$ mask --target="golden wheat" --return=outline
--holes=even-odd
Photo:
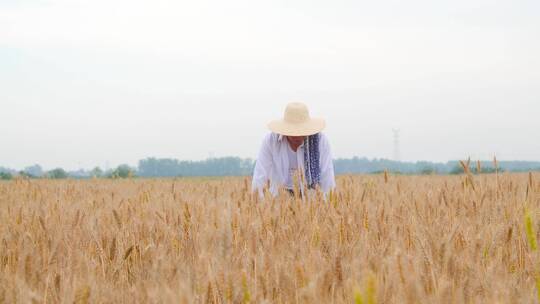
[[[468,162],[463,162],[464,176],[395,176],[388,173],[365,176],[339,176],[337,189],[325,200],[317,194],[307,201],[284,194],[276,198],[251,196],[248,178],[193,179],[63,180],[18,180],[0,183],[0,303],[343,303],[535,303],[540,292],[540,279],[537,266],[540,262],[537,246],[540,185],[532,174],[500,174],[472,176]]]

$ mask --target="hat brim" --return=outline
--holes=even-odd
[[[321,132],[325,128],[326,124],[324,119],[318,118],[312,118],[307,122],[298,124],[292,123],[287,122],[283,120],[276,120],[272,121],[268,124],[268,128],[272,131],[278,134],[288,136],[309,136]]]

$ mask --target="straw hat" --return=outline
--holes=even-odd
[[[318,133],[324,129],[326,125],[324,119],[318,118],[311,118],[307,107],[304,103],[294,102],[288,104],[285,111],[283,119],[271,121],[268,125],[268,128],[272,131],[279,134],[287,136],[309,136]]]

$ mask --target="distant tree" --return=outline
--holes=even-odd
[[[109,177],[114,178],[130,178],[134,176],[135,176],[135,170],[130,167],[130,166],[126,164],[121,164],[123,165],[119,165],[116,169],[111,172]]]
[[[253,170],[254,164],[253,160],[249,159],[243,159],[236,157],[224,157],[220,158],[212,158],[200,161],[180,161],[175,159],[161,158],[163,159],[149,158],[140,160],[138,166],[138,175],[146,177],[165,177],[188,176],[240,176],[251,175]]]
[[[434,168],[430,167],[425,167],[421,169],[420,174],[424,175],[428,175],[435,174],[436,172],[436,170]]]
[[[34,178],[36,177],[26,172],[21,170],[21,171],[18,172],[18,174],[20,177],[27,178]]]
[[[63,169],[61,168],[57,168],[47,172],[47,177],[54,179],[63,179],[68,177],[68,176],[67,172]]]
[[[484,174],[495,173],[496,171],[497,170],[493,167],[487,167],[481,168],[481,170],[479,173],[476,167],[474,167],[473,169],[472,167],[472,172],[476,174]],[[498,172],[503,172],[503,170],[499,169]]]
[[[43,176],[44,173],[42,168],[40,165],[36,164],[35,165],[27,167],[23,170],[27,177],[39,177]]]
[[[181,175],[182,170],[181,165],[178,160],[174,159],[170,159],[164,158],[160,159],[152,158],[148,158],[139,161],[138,168],[138,173],[140,176],[151,177],[159,177],[157,176],[166,177],[172,177]]]
[[[102,169],[100,167],[96,167],[89,172],[91,177],[98,177],[96,178],[102,177],[104,173]]]
[[[464,172],[464,170],[462,166],[460,165],[455,165],[450,171],[449,173],[454,175],[463,174]]]
[[[8,168],[2,167],[0,167],[0,172],[13,174],[17,172],[16,171]]]
[[[13,176],[12,175],[11,173],[7,172],[0,172],[0,180],[11,180]]]

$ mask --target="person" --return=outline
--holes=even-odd
[[[295,189],[299,189],[300,195],[304,198],[304,189],[319,189],[326,194],[335,187],[334,170],[329,142],[325,134],[321,132],[325,127],[325,120],[320,118],[311,118],[307,106],[302,103],[295,102],[287,104],[283,119],[271,121],[268,126],[271,132],[265,136],[257,158],[253,174],[252,185],[252,191],[258,191],[262,197],[263,191],[269,181],[269,190],[273,196],[277,196],[282,188],[293,194]]]

